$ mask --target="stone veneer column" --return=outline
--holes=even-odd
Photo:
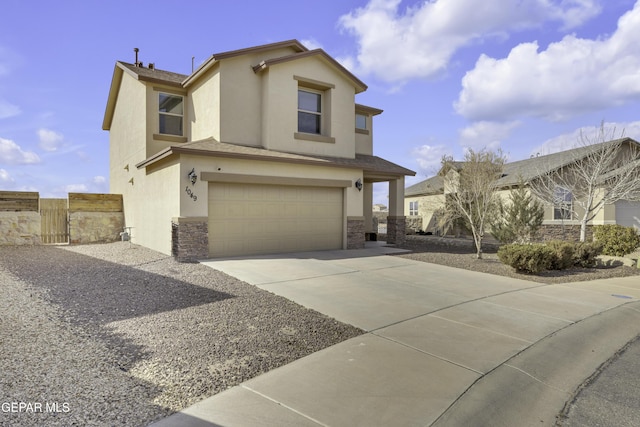
[[[180,262],[194,262],[198,259],[207,258],[209,254],[208,241],[208,218],[204,217],[178,217],[172,219],[172,255]]]
[[[406,240],[406,221],[405,216],[393,216],[389,215],[387,218],[387,244],[403,244]]]
[[[347,217],[347,249],[361,249],[365,247],[365,217]]]

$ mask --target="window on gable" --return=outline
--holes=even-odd
[[[418,215],[418,211],[419,203],[418,201],[411,201],[409,205],[409,215],[412,216],[416,216]]]
[[[554,213],[553,220],[571,220],[573,217],[573,196],[570,190],[561,187],[557,187],[554,192]]]
[[[320,93],[300,89],[298,92],[298,132],[314,134],[321,134],[322,124],[322,94]]]
[[[169,135],[183,136],[183,96],[175,95],[164,93],[159,93],[159,133]]]
[[[363,114],[356,114],[356,129],[365,130],[367,130],[367,116]]]

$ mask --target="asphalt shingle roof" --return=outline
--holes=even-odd
[[[503,177],[498,180],[498,185],[503,188],[517,185],[521,179],[526,183],[539,176],[547,172],[555,170],[567,165],[599,149],[605,144],[612,144],[628,142],[636,144],[640,146],[640,143],[630,138],[621,138],[614,140],[605,142],[571,149],[560,152],[507,163],[503,166]],[[428,179],[406,188],[405,192],[405,196],[412,196],[438,194],[444,190],[442,177],[437,175]],[[462,166],[464,162],[455,162],[456,166]]]

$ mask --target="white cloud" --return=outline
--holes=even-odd
[[[497,59],[482,55],[478,60],[474,69],[468,72],[462,80],[462,90],[455,107],[458,112],[470,120],[502,120],[525,116],[541,117],[552,120],[562,120],[584,112],[621,105],[630,100],[640,100],[640,45],[637,41],[637,30],[640,26],[640,0],[632,9],[620,18],[617,30],[610,37],[594,40],[577,38],[573,35],[565,36],[561,41],[550,44],[546,50],[540,51],[537,42],[521,44],[512,49],[507,58]]]
[[[546,141],[532,150],[530,156],[544,155],[562,151],[577,147],[584,143],[595,142],[600,142],[599,134],[601,130],[599,126],[585,126],[568,133],[562,134]],[[608,122],[603,124],[605,133],[605,139],[612,139],[624,136],[640,141],[640,121],[618,123]]]
[[[21,147],[11,140],[0,138],[0,163],[9,164],[32,164],[39,163],[40,159],[38,155],[31,151],[24,151]]]
[[[92,181],[93,181],[94,184],[99,185],[103,184],[107,182],[106,178],[103,176],[95,176]]]
[[[0,99],[0,119],[3,119],[16,116],[20,114],[21,112],[20,108],[14,105]]]
[[[63,135],[59,133],[52,130],[42,128],[37,131],[38,136],[40,141],[39,145],[43,150],[51,152],[53,151],[57,151],[60,147],[64,139]]]
[[[4,169],[0,169],[0,184],[5,185],[13,184],[15,182],[13,178],[10,176],[9,172]]]
[[[64,191],[67,192],[75,192],[79,193],[88,192],[88,186],[84,184],[69,184],[64,187]]]
[[[343,58],[344,63],[357,64],[357,68],[351,68],[361,74],[373,74],[385,82],[402,83],[413,78],[427,78],[437,76],[445,70],[455,52],[461,48],[491,37],[506,37],[510,31],[517,31],[541,26],[545,21],[560,21],[562,28],[572,28],[601,13],[597,0],[562,0],[559,4],[546,0],[522,0],[518,1],[484,0],[481,5],[475,0],[460,0],[456,1],[440,0],[424,1],[400,11],[400,0],[370,0],[367,5],[342,16],[339,21],[339,25],[357,38],[359,46],[357,60],[348,61]]]
[[[499,149],[502,141],[508,138],[513,130],[521,124],[517,121],[513,121],[504,123],[498,122],[478,121],[460,131],[460,145],[466,148],[470,148],[474,150],[480,150],[485,148],[491,150]]]
[[[424,145],[415,148],[412,153],[420,169],[420,173],[426,176],[430,176],[435,175],[440,168],[442,159],[443,156],[452,154],[452,153],[449,147],[445,145]]]

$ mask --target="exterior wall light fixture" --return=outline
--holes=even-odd
[[[361,191],[363,187],[363,183],[362,183],[361,179],[358,179],[355,183],[355,187],[359,190],[357,191]]]
[[[198,177],[196,173],[194,168],[191,168],[193,169],[189,172],[188,177],[193,185],[195,184],[198,178]]]

